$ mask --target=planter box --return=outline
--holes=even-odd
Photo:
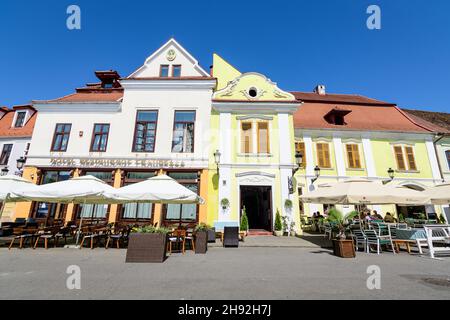
[[[207,251],[208,236],[208,232],[206,231],[197,231],[195,237],[195,253],[198,254],[205,254]]]
[[[131,262],[144,263],[152,262],[156,262],[160,263],[164,261],[166,257],[167,243],[167,235],[158,233],[131,233],[129,236],[129,240],[126,258],[127,263]]]
[[[333,251],[336,256],[344,258],[355,258],[356,254],[355,252],[355,248],[353,240],[338,240],[334,239],[333,242]]]

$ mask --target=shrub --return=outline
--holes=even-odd
[[[221,201],[221,206],[224,208],[228,208],[230,205],[230,203],[228,199],[227,198],[223,198]]]
[[[151,225],[147,225],[149,226],[142,226],[134,227],[131,231],[131,232],[136,233],[156,233],[167,234],[171,231],[169,229],[165,228],[158,228]]]
[[[293,203],[292,200],[288,199],[286,199],[285,201],[285,205],[284,203],[286,209],[291,209],[293,207]]]
[[[278,209],[277,210],[275,219],[275,223],[274,227],[275,231],[281,231],[282,229],[282,225],[281,216]]]
[[[243,231],[247,231],[249,226],[248,225],[248,218],[246,213],[246,209],[244,205],[242,212],[242,214],[240,224],[240,230]]]
[[[204,223],[199,223],[201,224],[196,225],[194,230],[197,232],[202,231],[207,231],[212,228],[208,225]]]

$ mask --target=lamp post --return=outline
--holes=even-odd
[[[1,175],[4,176],[8,174],[9,170],[7,166],[6,166],[2,168],[1,171]]]
[[[301,168],[303,161],[303,156],[300,152],[296,152],[295,156],[295,160],[296,166],[292,171],[292,176],[290,177],[288,177],[288,185],[289,193],[292,194],[294,193],[293,180],[293,178],[296,172]]]
[[[314,171],[315,177],[312,179],[311,180],[312,185],[320,176],[320,172],[321,170],[319,166],[317,164],[315,168],[314,167]]]
[[[219,167],[221,154],[219,150],[216,150],[214,153],[214,162],[215,160],[217,174],[219,174]]]
[[[20,158],[16,160],[16,166],[18,170],[18,172],[20,176],[22,175],[22,171],[25,163],[26,161],[26,160],[22,155]]]
[[[389,178],[390,179],[382,181],[383,184],[386,184],[390,182],[394,179],[395,171],[391,168],[390,167],[387,171]]]

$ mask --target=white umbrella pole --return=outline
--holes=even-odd
[[[80,212],[80,222],[77,234],[76,243],[77,246],[78,244],[81,231],[82,224],[83,220],[83,218],[82,209]],[[84,207],[86,204],[86,200],[84,200],[83,205]]]

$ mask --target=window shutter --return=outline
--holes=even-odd
[[[266,122],[258,122],[258,153],[269,153],[269,140],[268,123]]]
[[[357,144],[347,144],[346,147],[347,151],[348,163],[350,168],[361,168],[361,165],[359,153],[359,149]]]
[[[407,156],[409,170],[417,170],[417,166],[416,165],[414,156],[413,149],[412,147],[405,147],[406,156]]]
[[[244,153],[251,153],[252,151],[252,123],[248,122],[243,122],[241,126],[241,152]]]
[[[324,143],[318,143],[317,146],[317,152],[319,167],[327,168],[331,167],[330,162],[330,157],[328,144]]]
[[[306,159],[305,146],[304,142],[298,142],[295,144],[296,150],[296,152],[300,153],[302,156],[302,162],[301,167],[306,167]]]
[[[406,167],[404,159],[402,147],[400,146],[395,146],[394,149],[397,166],[398,170],[406,170]]]

